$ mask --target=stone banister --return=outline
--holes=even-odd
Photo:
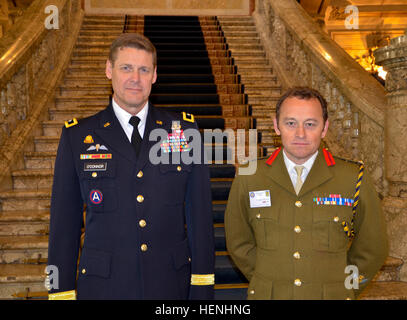
[[[10,188],[11,179],[11,170],[22,167],[22,152],[33,146],[32,140],[34,134],[40,132],[39,124],[47,115],[47,109],[53,101],[54,92],[66,69],[79,32],[84,14],[80,6],[80,1],[72,0],[35,0],[19,20],[0,41],[0,189]],[[57,11],[46,11],[45,8],[58,8],[57,18],[51,21],[52,25],[59,28],[48,29],[45,24],[46,18]],[[51,5],[55,7],[47,7]]]
[[[324,141],[334,153],[340,156],[356,160],[362,160],[366,163],[374,181],[378,192],[385,194],[387,186],[383,171],[384,165],[384,118],[386,103],[385,88],[356,62],[319,27],[295,0],[256,0],[256,6],[253,15],[262,43],[268,57],[284,87],[296,85],[310,86],[320,91],[328,101],[330,128],[327,136]]]

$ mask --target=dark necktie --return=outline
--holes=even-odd
[[[133,127],[133,131],[131,139],[131,143],[133,146],[136,152],[137,156],[139,155],[142,139],[139,133],[138,129],[138,125],[141,120],[136,116],[132,116],[129,121],[129,122]]]

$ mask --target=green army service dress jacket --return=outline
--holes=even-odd
[[[236,265],[249,280],[248,299],[355,299],[384,263],[388,253],[388,248],[385,224],[380,201],[368,175],[361,164],[332,157],[326,149],[320,149],[313,165],[298,195],[296,194],[285,165],[281,149],[277,149],[268,160],[257,160],[257,172],[252,175],[237,175],[232,186],[225,215],[225,224],[227,248]],[[354,215],[353,205],[357,200],[358,204]],[[346,266],[357,266],[349,269],[345,270]],[[354,238],[350,235],[354,230]]]

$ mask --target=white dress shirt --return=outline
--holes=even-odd
[[[296,184],[297,178],[297,173],[294,167],[298,165],[296,164],[287,157],[285,152],[283,148],[283,155],[285,164],[291,180],[294,187],[294,189]],[[318,154],[318,149],[315,154],[314,154],[304,163],[301,165],[305,167],[304,168],[301,175],[301,179],[305,184],[305,181],[313,165]]]
[[[129,122],[130,119],[133,115],[129,113],[118,105],[112,97],[112,104],[114,112],[119,121],[129,140],[131,143],[131,139],[133,131],[133,127]],[[139,122],[138,127],[139,133],[142,139],[144,134],[149,105],[147,101],[146,103],[142,109],[136,116],[140,118],[141,121]]]

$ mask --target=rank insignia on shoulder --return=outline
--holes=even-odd
[[[74,126],[78,124],[78,122],[76,118],[74,118],[68,121],[65,121],[65,127],[68,128]]]
[[[183,120],[194,123],[194,116],[191,114],[184,112],[182,112],[183,116]]]
[[[271,166],[274,161],[278,155],[281,150],[281,147],[280,147],[276,149],[271,155],[266,162],[267,164]]]
[[[83,142],[86,144],[89,144],[94,143],[93,137],[91,135],[87,135],[89,136],[86,136]]]
[[[332,155],[328,150],[329,149],[322,148],[324,149],[322,149],[325,160],[328,166],[333,166],[335,165],[335,161]]]

